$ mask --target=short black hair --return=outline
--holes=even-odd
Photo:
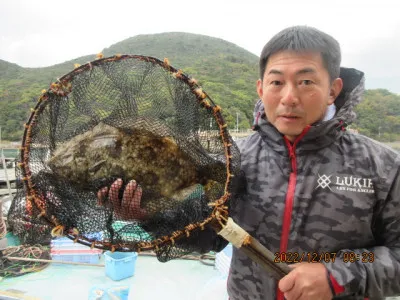
[[[341,50],[338,41],[331,36],[315,28],[306,26],[294,26],[285,29],[276,34],[264,47],[261,53],[259,64],[260,75],[260,79],[263,80],[263,78],[268,60],[270,56],[278,52],[288,50],[298,52],[313,51],[320,52],[321,54],[324,65],[328,72],[331,82],[335,79],[339,77],[340,73],[341,55]]]

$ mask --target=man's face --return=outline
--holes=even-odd
[[[274,125],[278,131],[285,135],[289,140],[294,141],[296,137],[300,134],[306,126],[320,120],[324,117],[328,105],[332,104],[342,89],[342,82],[340,78],[336,78],[331,85],[328,72],[325,68],[320,53],[314,52],[299,53],[290,51],[284,51],[273,54],[269,57],[264,74],[263,80],[258,80],[257,85],[257,91],[264,104],[266,114],[268,121]]]

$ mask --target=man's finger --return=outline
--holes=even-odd
[[[142,208],[141,205],[142,194],[143,192],[142,188],[139,184],[136,189],[133,198],[134,210],[135,218],[137,219],[141,219],[146,218],[147,214],[147,213],[146,209]]]
[[[285,276],[279,281],[278,286],[280,290],[284,293],[289,291],[294,287],[295,281],[295,273],[291,272]]]
[[[287,300],[297,300],[302,298],[303,296],[302,292],[297,290],[294,288],[293,288],[288,292],[284,293],[284,295]]]
[[[135,180],[131,180],[126,186],[124,192],[122,201],[121,206],[124,209],[130,208],[128,207],[133,205],[131,203],[133,198],[133,197],[136,190],[137,184]]]
[[[134,198],[137,199],[135,198],[141,199],[142,197],[142,195],[143,191],[141,186],[137,186],[136,190],[135,191]]]
[[[121,179],[117,179],[111,186],[109,194],[109,199],[113,206],[116,207],[120,207],[121,205],[119,198],[119,192],[121,188],[123,183]]]
[[[108,191],[108,187],[105,187],[101,189],[97,192],[97,205],[102,206],[105,204],[105,199],[107,195]]]

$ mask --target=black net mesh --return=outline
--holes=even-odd
[[[239,162],[239,153],[228,132],[219,108],[197,84],[194,80],[164,62],[149,57],[124,55],[97,60],[82,66],[63,77],[42,94],[26,125],[21,151],[20,171],[18,177],[21,183],[9,213],[9,222],[13,231],[33,243],[56,234],[63,234],[82,243],[98,248],[125,251],[155,250],[161,260],[165,261],[198,250],[201,246],[197,237],[202,229],[218,216],[216,210],[226,214],[225,205],[229,197],[230,179],[236,172]]]
[[[46,219],[37,217],[41,211],[34,206],[31,206],[29,212],[27,208],[26,195],[21,177],[23,178],[21,169],[17,167],[15,171],[17,181],[16,182],[16,186],[17,188],[16,193],[9,209],[7,219],[8,231],[18,236],[19,240],[22,245],[33,245],[37,244],[44,245],[49,245],[51,241],[51,231],[53,227]]]

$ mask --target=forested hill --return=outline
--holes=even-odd
[[[109,56],[117,54],[139,54],[157,57],[161,59],[168,58],[172,66],[196,78],[205,90],[215,102],[221,106],[230,128],[236,128],[236,118],[238,113],[239,129],[249,128],[252,121],[252,110],[257,97],[255,89],[255,83],[258,77],[258,57],[244,49],[221,39],[195,34],[174,32],[168,33],[145,35],[139,35],[125,40],[106,48],[102,51],[105,56]],[[18,141],[22,138],[23,125],[30,113],[30,108],[34,107],[42,89],[47,89],[51,82],[73,70],[75,63],[83,64],[95,59],[95,53],[49,67],[41,68],[24,68],[8,62],[0,60],[0,123],[3,139]],[[372,137],[384,140],[399,140],[400,126],[400,96],[385,90],[368,90],[365,99],[357,108],[364,119],[356,122],[352,127]]]
[[[236,117],[236,112],[240,113],[239,118],[240,128],[249,128],[252,116],[252,109],[257,96],[255,89],[255,84],[257,77],[258,57],[244,49],[224,40],[201,35],[185,33],[162,33],[164,34],[141,35],[130,38],[104,49],[102,53],[106,56],[118,54],[138,54],[156,57],[162,60],[168,58],[172,66],[197,79],[204,89],[216,103],[221,104],[224,112],[229,112],[226,118],[231,127],[235,127]],[[29,114],[30,108],[34,106],[42,89],[47,89],[52,81],[73,70],[75,62],[81,64],[94,60],[96,54],[92,54],[46,68],[25,68],[0,60],[0,127],[2,125],[3,139],[18,140],[22,138],[22,126]]]

